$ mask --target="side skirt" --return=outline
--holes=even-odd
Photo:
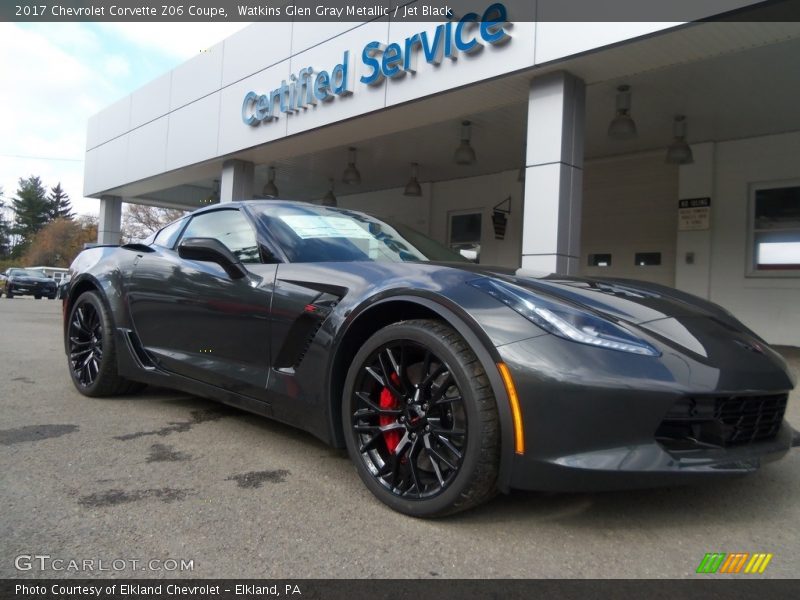
[[[150,385],[159,386],[184,392],[215,401],[256,414],[267,417],[273,418],[273,410],[269,403],[251,398],[193,379],[161,370],[151,362],[143,348],[137,346],[134,333],[129,330],[118,328],[116,332],[116,340],[118,371],[120,375],[128,379]]]

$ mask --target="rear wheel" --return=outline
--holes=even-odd
[[[499,457],[499,431],[496,403],[485,371],[469,346],[450,326],[435,320],[412,320],[389,325],[373,335],[358,352],[348,372],[343,398],[343,424],[348,451],[363,481],[374,495],[395,510],[415,517],[438,517],[468,509],[490,499],[495,494]]]
[[[36,295],[33,297],[37,300],[42,298],[42,296],[40,295]]]
[[[109,396],[132,392],[141,385],[130,381],[118,375],[113,323],[110,314],[96,292],[88,291],[78,297],[71,308],[67,333],[68,362],[71,378],[78,391],[87,396]]]

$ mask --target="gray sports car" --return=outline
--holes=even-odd
[[[388,506],[412,516],[433,517],[468,509],[507,489],[590,490],[675,484],[752,472],[789,451],[794,433],[783,417],[793,380],[782,357],[722,307],[670,288],[641,282],[532,274],[475,265],[417,232],[353,211],[284,200],[233,202],[202,209],[171,224],[141,243],[88,249],[75,258],[64,308],[65,346],[71,378],[81,394],[100,396],[129,392],[146,382],[207,397],[300,427],[332,445],[346,448],[366,486]]]

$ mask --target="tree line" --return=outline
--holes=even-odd
[[[16,191],[12,198],[6,198],[0,187],[0,272],[11,266],[35,266],[68,267],[86,243],[96,243],[98,221],[96,217],[87,215],[75,215],[68,195],[59,183],[48,189],[37,175],[20,179]],[[135,204],[124,204],[122,219],[122,240],[129,241],[145,238],[170,222],[184,215],[186,211]]]
[[[49,266],[66,267],[82,248],[84,243],[96,240],[97,232],[97,218],[85,216],[76,217],[69,196],[62,187],[60,182],[48,189],[38,176],[32,175],[26,178],[20,178],[16,192],[11,198],[7,198],[0,187],[0,266]]]

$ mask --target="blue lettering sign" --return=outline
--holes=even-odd
[[[413,34],[399,43],[384,44],[379,41],[371,41],[363,47],[360,57],[366,71],[360,78],[361,83],[370,86],[380,85],[386,78],[399,79],[409,73],[416,73],[418,56],[422,56],[427,63],[438,66],[444,57],[454,60],[458,58],[459,53],[474,54],[481,51],[486,44],[497,46],[507,43],[512,38],[506,29],[508,25],[508,13],[505,5],[498,2],[488,6],[481,16],[473,12],[467,13],[456,23],[449,21],[439,25],[431,32],[425,31]],[[317,72],[311,67],[302,68],[297,75],[290,75],[290,81],[282,80],[280,87],[263,94],[251,91],[246,94],[242,103],[241,116],[244,123],[253,127],[279,118],[279,113],[290,114],[315,107],[318,102],[327,103],[336,98],[353,94],[353,86],[349,52],[345,51],[342,61],[330,70]]]

